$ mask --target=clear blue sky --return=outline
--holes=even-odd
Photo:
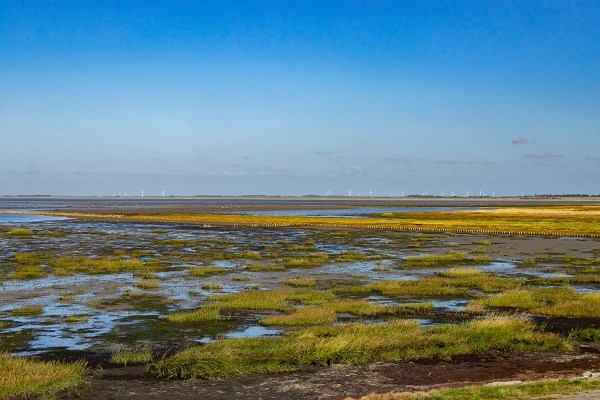
[[[0,2],[0,194],[65,194],[102,195],[115,193],[178,194],[321,194],[367,193],[371,188],[375,195],[480,192],[513,195],[519,193],[600,193],[600,1],[216,1],[212,2],[130,1],[4,1]]]

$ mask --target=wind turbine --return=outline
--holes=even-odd
[[[141,190],[141,196],[143,199],[144,195],[144,190]]]
[[[494,199],[495,195],[495,192],[492,192],[492,196]]]
[[[373,192],[372,191],[370,188],[369,193],[369,197],[372,197]]]
[[[451,192],[451,197],[455,197],[455,193],[452,189]]]
[[[331,194],[331,189],[329,189],[327,193],[327,197],[328,195],[330,198]]]
[[[403,190],[401,193],[401,197],[404,197],[404,193]]]
[[[466,191],[466,197],[469,197],[469,193],[470,192]]]
[[[162,190],[162,195],[163,199],[165,196],[165,192],[166,191]]]
[[[522,190],[521,195],[521,197],[524,197],[524,190]]]
[[[352,198],[352,190],[351,189],[347,189],[349,190],[347,191],[350,198],[351,196]]]
[[[441,197],[444,197],[444,191],[441,192]]]

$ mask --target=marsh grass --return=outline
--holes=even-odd
[[[188,271],[190,276],[199,277],[221,274],[229,272],[225,267],[217,267],[210,265],[206,266],[192,266],[188,267]]]
[[[68,323],[84,323],[88,321],[89,320],[89,316],[87,315],[70,315],[66,317],[65,320]]]
[[[42,267],[35,265],[31,265],[27,266],[21,266],[17,267],[13,273],[8,276],[12,279],[23,280],[34,279],[46,277],[47,275],[46,271]]]
[[[202,283],[201,288],[204,290],[221,290],[223,287],[223,285],[219,283],[212,282],[208,282],[203,284]]]
[[[15,253],[14,256],[15,260],[18,264],[27,265],[37,265],[41,263],[41,259],[40,255],[32,253],[27,252],[24,252],[20,253]]]
[[[467,296],[468,292],[464,289],[452,286],[448,284],[448,280],[436,277],[424,278],[413,281],[406,280],[382,281],[367,285],[370,291],[379,293],[385,296],[420,296],[424,297],[447,296]]]
[[[195,310],[175,312],[164,317],[165,320],[172,323],[190,323],[212,321],[218,321],[222,319],[219,308],[215,307],[207,306]]]
[[[363,299],[339,299],[325,304],[322,306],[337,313],[351,314],[361,316],[374,316],[380,314],[387,313],[386,308],[379,304],[373,303]]]
[[[317,253],[309,256],[302,257],[288,258],[286,261],[286,265],[293,268],[312,268],[317,267],[323,265],[327,263],[329,259],[329,255],[326,253]]]
[[[305,289],[298,289],[294,290],[281,290],[263,291],[257,290],[235,293],[213,296],[208,298],[212,305],[221,309],[238,310],[264,310],[287,311],[293,310],[293,305],[299,304],[306,305],[315,305],[322,304],[335,299],[335,296],[331,293]]]
[[[337,262],[346,262],[361,261],[366,260],[367,257],[366,254],[361,253],[357,251],[346,251],[346,252],[339,254],[335,260]]]
[[[149,348],[140,348],[138,349],[123,349],[119,351],[112,354],[110,358],[109,362],[113,364],[118,364],[126,366],[128,364],[141,364],[150,362],[152,359],[152,350]]]
[[[281,271],[285,270],[285,267],[281,265],[273,264],[251,264],[246,267],[247,270],[253,272],[270,272]]]
[[[580,329],[572,331],[569,337],[573,339],[585,342],[600,342],[600,329],[596,328],[587,328],[585,329]]]
[[[246,259],[259,260],[263,258],[259,252],[255,251],[249,251],[251,250],[244,252],[241,258]]]
[[[158,275],[153,271],[143,270],[133,271],[133,276],[143,279],[160,279],[159,275]]]
[[[138,259],[120,258],[116,257],[102,258],[74,257],[64,257],[55,259],[50,262],[54,269],[54,274],[60,276],[71,275],[76,273],[91,274],[112,274],[124,272],[131,272],[150,271],[165,270],[166,266],[159,263],[145,263]]]
[[[69,364],[64,364],[56,362],[43,362],[21,357],[14,357],[0,353],[0,398],[4,399],[23,398],[36,398],[49,399],[54,398],[61,393],[72,391],[85,384],[86,366],[84,362],[80,361]]]
[[[14,237],[28,238],[32,236],[34,232],[30,229],[26,228],[14,228],[16,229],[12,229],[7,232],[7,235]]]
[[[135,284],[136,287],[147,290],[150,289],[157,289],[160,287],[161,283],[159,279],[145,278],[144,278]]]
[[[320,307],[302,307],[289,314],[270,316],[261,318],[259,322],[261,325],[274,326],[301,326],[327,324],[335,323],[335,312],[331,309]]]
[[[484,320],[477,320],[457,325],[446,325],[424,328],[415,321],[401,320],[375,324],[353,324],[341,326],[322,326],[292,331],[279,338],[253,338],[221,340],[198,347],[192,347],[151,365],[149,369],[152,374],[163,377],[198,378],[216,378],[225,376],[292,371],[308,365],[357,364],[380,361],[402,361],[437,358],[449,359],[453,356],[496,350],[517,351],[552,350],[568,350],[572,348],[568,341],[554,334],[538,332],[529,320],[515,317],[498,317]]]
[[[447,284],[454,287],[476,289],[489,293],[493,293],[516,288],[522,285],[520,281],[512,279],[501,278],[485,272],[470,268],[454,268],[438,274],[441,276],[448,278]]]
[[[39,306],[29,306],[31,307],[26,307],[16,308],[12,310],[11,311],[12,315],[19,316],[32,316],[39,315],[43,314],[43,307]]]
[[[280,281],[281,284],[294,287],[315,287],[316,285],[316,279],[314,278],[305,278],[298,277],[294,278],[291,278]]]
[[[556,398],[561,395],[568,395],[600,389],[600,379],[594,379],[577,378],[573,379],[546,380],[530,382],[515,385],[493,386],[471,386],[446,389],[441,389],[425,392],[413,392],[378,394],[373,394],[360,398],[363,400],[483,400],[498,400]]]
[[[596,318],[600,317],[600,293],[595,292],[591,293],[578,293],[568,286],[561,288],[539,288],[517,289],[504,292],[483,300],[478,300],[470,309],[475,309],[478,307],[502,309],[503,308],[509,308],[528,311],[537,314],[559,317],[583,317]]]

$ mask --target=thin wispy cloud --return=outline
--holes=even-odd
[[[561,158],[563,157],[563,155],[550,152],[545,152],[547,153],[528,153],[524,154],[524,158],[538,160],[547,160]]]
[[[458,165],[463,163],[463,162],[459,160],[447,159],[439,159],[435,161],[435,164],[448,165]]]
[[[391,156],[386,156],[388,157],[384,157],[384,162],[393,163],[409,163],[412,161],[409,157]]]
[[[598,156],[588,156],[583,160],[588,161],[593,161],[600,162],[600,157]]]

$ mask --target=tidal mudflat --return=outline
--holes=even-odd
[[[384,376],[425,365],[461,364],[463,375],[441,377],[429,385],[468,380],[467,365],[497,364],[498,371],[487,370],[473,377],[473,382],[512,377],[517,372],[505,365],[530,359],[532,377],[599,368],[600,324],[600,238],[590,237],[408,231],[357,228],[350,229],[268,226],[210,226],[188,223],[93,220],[48,216],[15,218],[0,223],[0,351],[12,357],[23,356],[46,360],[86,361],[91,369],[101,365],[105,370],[88,375],[95,392],[105,390],[107,399],[115,389],[150,381],[158,399],[164,388],[177,391],[191,385],[206,398],[219,398],[223,385],[257,385],[261,382],[300,379],[312,382],[286,392],[271,384],[264,396],[275,398],[319,398],[319,388],[333,396],[360,396],[375,391],[397,391],[413,384],[426,388],[427,382],[406,380],[394,387]],[[354,374],[370,384],[339,387],[336,393],[322,389],[325,384],[343,381],[343,374]],[[203,378],[184,383],[173,378]],[[380,368],[369,377],[368,370]]]

